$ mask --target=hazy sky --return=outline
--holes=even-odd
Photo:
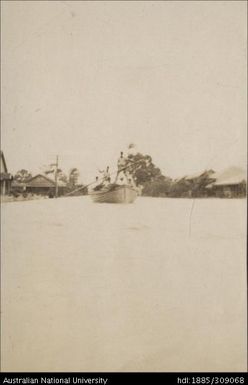
[[[96,169],[108,165],[113,166],[121,150],[125,150],[130,142],[136,143],[138,151],[150,154],[156,164],[167,176],[176,177],[208,168],[220,170],[231,165],[246,167],[246,1],[174,1],[160,2],[138,1],[118,2],[43,1],[2,1],[2,146],[9,170],[14,173],[21,168],[26,168],[34,172],[39,171],[39,166],[53,162],[56,154],[60,155],[60,165],[66,171],[75,165],[81,171],[81,180],[87,182],[94,178]]]

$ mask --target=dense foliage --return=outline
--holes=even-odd
[[[153,162],[151,156],[138,153],[134,155],[129,155],[127,159],[129,164],[128,171],[132,176],[137,186],[142,187],[142,195],[156,197],[200,197],[211,196],[212,190],[206,187],[213,181],[211,175],[215,172],[212,170],[207,170],[194,177],[185,177],[177,180],[173,180],[169,177],[163,175],[161,171]]]
[[[32,174],[28,171],[24,169],[19,170],[16,174],[15,173],[14,180],[20,183],[24,183],[28,181],[32,176]]]
[[[128,169],[128,172],[132,174],[133,178],[138,186],[143,185],[148,182],[151,182],[163,176],[160,170],[160,169],[153,164],[151,156],[147,155],[144,155],[140,153],[138,153],[134,155],[133,154],[128,156],[128,160],[130,165]]]
[[[68,182],[69,186],[73,187],[77,185],[78,183],[79,174],[79,170],[76,168],[72,168],[69,173],[69,180]]]
[[[242,197],[246,195],[246,183],[245,181],[241,184],[234,187],[230,190],[223,188],[210,187],[214,180],[212,177],[215,171],[211,170],[207,170],[194,176],[190,177],[189,176],[174,180],[167,176],[163,175],[160,169],[154,164],[151,156],[140,153],[129,154],[127,158],[127,172],[132,175],[134,181],[144,196],[159,197],[205,197],[209,196],[226,197]],[[58,181],[64,182],[67,191],[75,191],[75,194],[79,195],[87,193],[87,189],[79,189],[80,185],[82,187],[84,186],[78,184],[79,172],[78,168],[72,168],[67,176],[61,169],[58,169]],[[24,169],[20,169],[14,177],[14,180],[19,183],[24,184],[32,177],[31,173]]]
[[[128,156],[128,160],[130,165],[128,168],[128,171],[132,176],[137,186],[142,187],[142,195],[149,196],[165,196],[169,193],[171,182],[171,178],[164,176],[159,168],[155,166],[150,155],[145,155],[138,153],[134,155],[132,154]]]

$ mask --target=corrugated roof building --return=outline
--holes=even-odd
[[[0,174],[0,191],[1,195],[6,195],[10,193],[11,185],[13,178],[13,177],[8,171],[6,161],[4,156],[3,151],[1,151],[1,155]]]
[[[246,195],[246,182],[247,176],[246,171],[242,169],[237,167],[230,167],[221,172],[214,173],[211,177],[215,180],[206,187],[212,190],[215,196],[231,198],[229,197],[241,197]]]
[[[55,194],[55,181],[41,174],[39,174],[29,179],[25,184],[25,189],[27,193],[31,193],[41,195],[48,195]],[[66,185],[63,181],[58,181],[58,189],[59,195],[63,195],[64,191],[65,191]]]

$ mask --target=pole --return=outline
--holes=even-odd
[[[59,197],[58,196],[58,154],[56,157],[56,161],[55,176],[55,198]]]

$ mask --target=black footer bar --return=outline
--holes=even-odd
[[[225,373],[179,372],[175,373],[169,372],[155,372],[157,373],[145,372],[140,373],[138,372],[124,372],[126,373],[118,372],[79,372],[72,373],[62,372],[58,373],[46,372],[39,373],[33,372],[25,372],[17,373],[1,372],[1,384],[6,385],[91,385],[118,385],[141,384],[160,385],[165,384],[178,385],[182,384],[197,385],[240,385],[247,384],[247,373],[243,372],[237,373]]]

